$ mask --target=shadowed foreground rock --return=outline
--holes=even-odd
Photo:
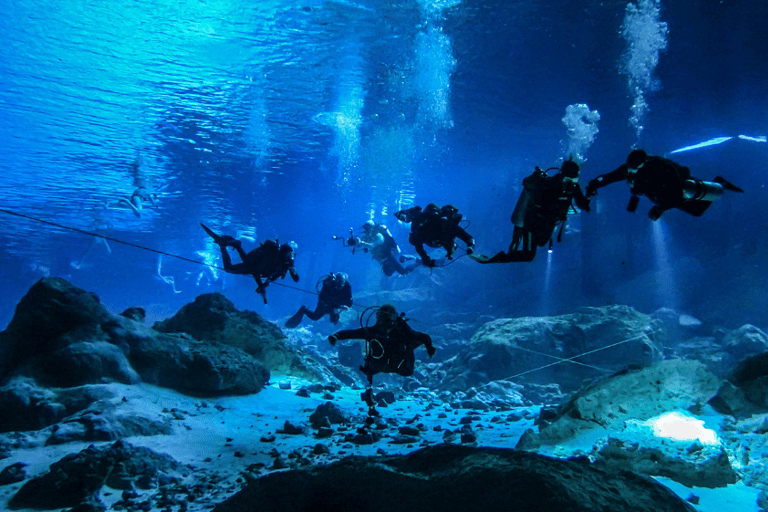
[[[8,506],[12,509],[28,508],[39,509],[53,509],[77,506],[84,502],[99,503],[98,493],[105,484],[113,489],[130,489],[134,486],[145,489],[169,484],[189,474],[190,470],[166,455],[156,453],[147,448],[133,446],[121,440],[109,446],[98,448],[92,445],[78,453],[68,455],[51,465],[48,473],[27,481],[11,499]]]
[[[402,510],[413,512],[432,511],[479,511],[488,512],[518,510],[532,512],[602,512],[607,511],[638,512],[693,511],[692,507],[655,481],[628,472],[618,471],[609,473],[578,462],[559,460],[516,450],[440,445],[399,457],[351,457],[328,466],[271,474],[250,482],[246,488],[215,508],[214,512],[278,511],[282,512],[305,511],[319,512],[342,511],[388,512]]]

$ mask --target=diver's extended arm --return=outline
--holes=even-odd
[[[587,185],[585,194],[587,198],[594,196],[597,190],[598,189],[616,182],[626,180],[628,176],[628,168],[626,164],[623,164],[615,170],[603,175],[601,175],[591,180]]]

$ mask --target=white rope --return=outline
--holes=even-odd
[[[635,337],[626,339],[609,345],[585,352],[569,358],[558,358],[558,361],[536,368],[519,373],[499,380],[505,381],[525,375],[550,367],[566,362],[572,362],[578,364],[574,359],[610,348],[632,341],[638,340],[646,336],[644,333]],[[489,385],[493,382],[490,382],[477,387],[481,388]],[[529,351],[520,347],[515,347],[522,350]],[[557,356],[549,356],[553,358]]]

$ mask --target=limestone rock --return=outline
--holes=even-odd
[[[743,358],[727,377],[727,381],[719,391],[712,404],[719,412],[740,417],[745,417],[758,412],[764,412],[768,410],[768,351],[760,354]]]
[[[387,512],[395,510],[434,511],[448,510],[460,512],[482,510],[488,512],[516,510],[556,510],[564,512],[602,512],[608,510],[620,510],[624,512],[669,511],[691,512],[693,508],[666,488],[647,478],[623,471],[606,472],[584,464],[556,459],[516,450],[484,448],[458,445],[441,445],[422,449],[405,456],[349,457],[329,465],[272,474],[250,481],[244,489],[212,510],[216,512],[251,512],[256,502],[260,511],[269,512],[364,510],[372,512]]]
[[[689,487],[698,487],[717,488],[736,483],[740,477],[731,465],[728,455],[722,445],[703,445],[695,441],[678,441],[643,435],[642,442],[637,442],[637,433],[633,430],[629,430],[622,434],[612,434],[611,437],[602,439],[595,451],[596,467],[628,470],[645,475],[666,477]]]
[[[0,382],[4,379],[10,371],[25,363],[31,358],[53,352],[70,344],[72,340],[83,340],[98,335],[100,324],[111,316],[101,303],[96,295],[76,287],[62,278],[43,278],[33,285],[17,306],[15,313],[7,329],[0,334]]]
[[[255,358],[271,371],[313,379],[325,378],[327,371],[323,371],[313,364],[311,360],[291,345],[279,327],[252,311],[239,311],[234,304],[220,293],[199,295],[195,301],[182,307],[177,314],[168,319],[154,324],[153,329],[165,333],[186,333],[196,339],[208,342],[217,342],[241,349]]]
[[[119,440],[110,446],[99,448],[92,445],[78,453],[68,455],[51,465],[48,473],[27,481],[9,501],[9,506],[14,509],[24,508],[57,509],[76,506],[96,496],[103,486],[122,477],[133,479],[148,476],[157,482],[159,474],[174,475],[180,477],[188,475],[190,471],[167,455],[158,454],[147,448],[133,446]]]
[[[696,361],[678,360],[668,360],[657,363],[646,368],[626,371],[603,379],[572,395],[570,399],[558,409],[556,418],[540,426],[538,437],[540,444],[554,445],[571,438],[581,431],[597,428],[619,431],[628,419],[645,420],[674,409],[687,410],[707,403],[717,392],[721,383],[704,365]]]
[[[8,328],[0,334],[0,383],[9,381],[12,376],[27,377],[41,386],[62,388],[109,382],[132,384],[142,380],[191,394],[206,395],[255,393],[262,389],[269,378],[269,373],[255,358],[244,351],[222,343],[194,340],[185,335],[164,334],[145,327],[138,308],[127,311],[125,315],[110,315],[95,295],[84,291],[59,278],[46,278],[38,281],[22,299]],[[44,421],[48,424],[62,418],[50,410],[52,416]]]
[[[340,407],[332,402],[328,401],[315,408],[317,409],[309,416],[310,424],[315,428],[337,424],[347,423],[348,419]]]
[[[531,317],[499,319],[487,323],[476,332],[471,341],[458,355],[445,363],[447,373],[441,385],[449,390],[456,391],[525,373],[525,381],[537,384],[557,383],[565,392],[581,388],[584,379],[594,379],[608,372],[615,372],[629,365],[646,365],[662,359],[665,333],[662,323],[627,306],[609,306],[600,308],[582,308],[577,313],[552,317]],[[588,351],[575,362],[563,362],[537,371],[529,372],[562,359],[572,358]]]

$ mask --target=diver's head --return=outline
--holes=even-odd
[[[565,161],[564,161],[560,169],[560,173],[565,177],[570,178],[578,178],[580,171],[579,165],[575,162],[570,159]]]
[[[341,272],[336,272],[338,273],[333,274],[333,281],[334,285],[338,288],[340,288],[344,286],[347,280],[347,275]]]
[[[362,229],[367,232],[368,232],[372,231],[375,226],[375,224],[373,220],[368,220],[362,225]]]
[[[390,304],[384,304],[377,310],[376,314],[377,320],[377,324],[391,325],[394,324],[397,318],[397,314],[396,310],[394,306]]]
[[[626,163],[627,167],[631,169],[637,169],[643,165],[646,161],[648,156],[646,152],[640,149],[633,150],[628,156]]]
[[[281,245],[280,250],[281,254],[289,254],[294,253],[298,250],[298,245],[293,241],[289,242],[289,243]]]
[[[429,203],[426,207],[424,211],[426,212],[424,213],[436,215],[440,212],[440,208],[434,203]]]

